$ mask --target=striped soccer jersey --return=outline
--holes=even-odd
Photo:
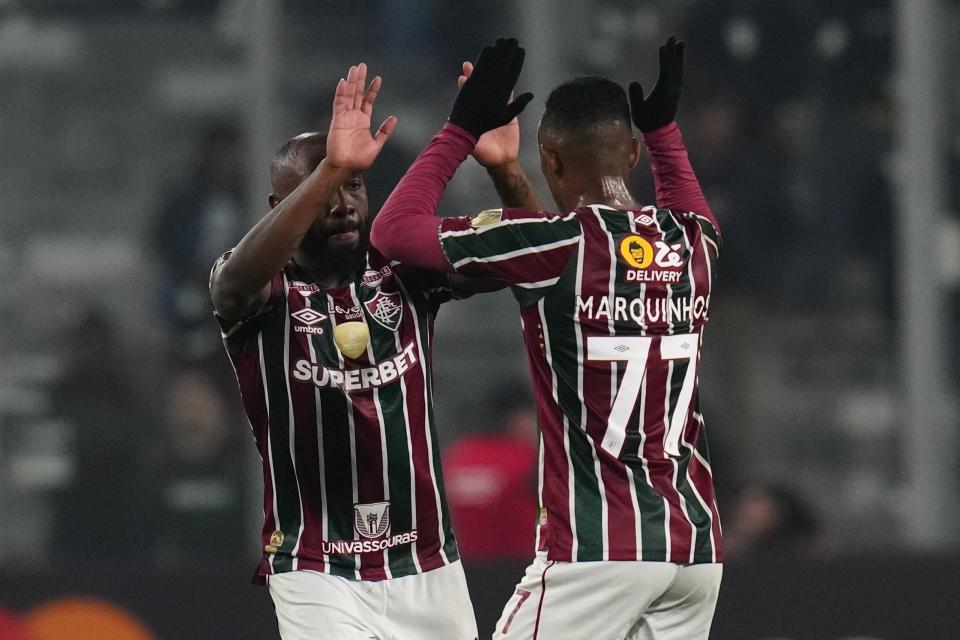
[[[441,224],[441,243],[448,262],[463,275],[499,278],[511,282],[521,309],[524,336],[540,422],[540,518],[537,548],[547,550],[549,559],[560,561],[631,560],[703,563],[722,561],[721,533],[698,394],[699,351],[720,243],[718,227],[712,218],[651,207],[625,212],[594,204],[563,216],[514,209],[486,212],[477,218],[445,218]]]
[[[432,405],[431,345],[434,320],[439,304],[451,297],[446,277],[391,264],[371,249],[365,266],[346,287],[325,291],[308,279],[291,263],[272,279],[270,299],[260,314],[235,324],[218,318],[263,465],[264,497],[263,556],[256,575],[259,583],[265,575],[306,568],[358,580],[380,580],[418,573],[444,566],[459,558],[445,499]],[[334,341],[335,327],[347,322],[364,322],[370,334],[366,350],[353,359],[342,354]]]

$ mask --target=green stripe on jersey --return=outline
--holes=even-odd
[[[427,406],[427,415],[431,444],[434,453],[433,458],[434,474],[440,498],[440,514],[441,524],[444,534],[444,545],[442,551],[449,563],[459,560],[458,548],[451,521],[449,508],[447,503],[440,451],[435,422],[433,398],[433,382],[432,367],[429,363],[429,355],[424,363],[426,374],[428,399]],[[421,331],[424,350],[428,350],[428,332],[432,332],[433,318],[428,317],[421,321]]]
[[[687,477],[687,472],[693,451],[681,441],[680,445],[683,457],[676,461],[678,468],[675,485],[684,501],[688,518],[696,527],[695,536],[693,542],[694,560],[706,556],[708,562],[711,557],[712,547],[710,540],[710,515],[698,497]],[[674,360],[672,364],[669,385],[669,405],[666,415],[671,417],[675,410],[687,370],[692,363],[688,360]]]
[[[322,450],[326,504],[326,520],[327,530],[326,541],[354,540],[353,472],[350,458],[337,452],[351,451],[348,414],[351,409],[342,391],[335,387],[318,388],[319,402],[318,429],[322,430]],[[333,342],[333,331],[318,335],[311,335],[309,339],[315,351],[318,362],[337,362],[339,357]],[[330,555],[330,572],[335,575],[354,579],[357,562],[354,555]],[[306,298],[307,306],[323,313],[327,312],[325,294],[315,294]]]
[[[566,418],[569,449],[568,458],[571,462],[573,479],[573,507],[570,516],[575,528],[576,561],[602,560],[604,547],[602,494],[600,482],[594,462],[595,451],[583,428],[582,417],[583,407],[578,394],[580,370],[577,355],[576,323],[569,321],[575,315],[575,298],[570,296],[547,296],[543,301],[542,317],[545,321],[553,370],[556,377],[556,392],[560,408]],[[566,270],[557,285],[556,291],[575,291],[577,271],[575,267]]]
[[[433,327],[433,317],[420,305],[412,305],[416,314],[416,326],[422,360],[421,365],[424,372],[426,396],[426,416],[430,446],[433,452],[433,472],[439,497],[439,521],[444,543],[441,551],[449,563],[459,559],[456,541],[451,524],[449,510],[446,499],[439,445],[437,438],[434,413],[432,384],[433,380],[430,352],[430,337]],[[404,294],[408,297],[412,297],[410,291],[399,282]]]
[[[713,562],[715,550],[711,541],[712,524],[709,519],[712,515],[711,504],[706,504],[706,517],[704,526],[705,530],[703,534],[704,539],[701,544],[699,531],[694,556],[694,562]],[[710,458],[707,434],[705,425],[701,421],[700,432],[700,436],[695,448],[702,458],[709,464]],[[698,413],[700,410],[698,401],[693,409]]]
[[[627,433],[621,458],[622,462],[632,470],[634,487],[638,504],[638,524],[640,528],[641,560],[648,561],[663,561],[667,548],[665,528],[668,516],[663,497],[653,489],[647,478],[647,471],[644,467],[640,453],[643,442],[640,432],[640,426],[643,420],[641,412],[646,406],[638,400],[634,407],[629,420]],[[618,390],[620,387],[620,376],[618,376]]]
[[[348,412],[351,410],[341,390],[334,387],[320,389],[321,421],[324,449],[321,453],[324,457],[325,482],[327,502],[326,507],[327,517],[328,541],[349,541],[354,539],[354,507],[352,498],[353,474],[350,457],[337,452],[351,451]],[[357,562],[354,555],[330,555],[331,574],[354,579]]]
[[[391,531],[398,532],[413,530],[413,521],[411,491],[410,451],[406,425],[403,419],[405,402],[404,392],[399,384],[381,386],[379,398],[384,415],[393,418],[388,420],[385,429],[385,435],[387,451],[386,462],[390,484],[389,491],[391,506]],[[413,558],[413,545],[401,545],[388,550],[387,560],[390,571],[394,577],[417,573]]]
[[[467,232],[458,231],[444,232],[440,234],[441,243],[445,254],[450,263],[456,267],[461,261],[471,258],[491,258],[526,249],[534,249],[579,236],[581,230],[577,216],[572,214],[562,218],[556,217],[535,219],[507,220],[494,224],[485,225]]]
[[[697,215],[695,219],[698,223],[703,234],[709,238],[716,246],[718,250],[722,248],[722,239],[716,229],[707,218]]]
[[[286,301],[280,307],[266,317],[264,330],[260,333],[263,358],[263,374],[266,380],[265,391],[268,403],[268,435],[270,447],[270,462],[273,472],[275,512],[279,528],[283,533],[284,539],[272,562],[273,570],[277,573],[289,571],[293,568],[292,552],[298,541],[301,522],[301,509],[299,501],[299,489],[291,449],[290,401],[287,388],[287,376],[288,367],[285,361],[284,345],[288,335]]]
[[[687,266],[684,271],[684,276],[680,283],[675,285],[668,285],[670,290],[668,302],[689,298],[692,286],[692,280],[689,272],[692,259],[692,252],[696,247],[688,247],[684,228],[677,222],[674,216],[668,209],[658,209],[657,214],[657,220],[663,233],[663,241],[669,245],[681,244],[686,257]],[[685,333],[690,331],[692,317],[685,323],[674,323],[673,333]]]
[[[410,461],[411,455],[408,438],[408,427],[405,412],[406,401],[402,383],[379,386],[378,394],[386,444],[385,461],[389,484],[387,488],[390,504],[391,532],[406,532],[413,528]],[[398,334],[374,321],[367,321],[374,358],[377,363],[388,360],[405,347],[398,338]],[[399,577],[416,573],[416,566],[413,559],[414,545],[400,545],[387,550],[387,565],[393,577]],[[367,295],[367,289],[361,287],[356,291],[361,304],[375,295],[375,291]],[[404,311],[409,312],[409,306]]]
[[[643,407],[638,398],[631,414],[621,459],[623,463],[631,468],[638,505],[638,524],[640,528],[641,560],[650,561],[663,561],[667,549],[666,530],[668,515],[663,497],[649,483],[639,454],[642,443],[640,427],[644,419],[640,412]],[[636,232],[631,224],[630,214],[624,212],[599,209],[606,231],[612,234],[615,248],[622,237]],[[623,270],[618,268],[614,283],[613,296],[628,299],[639,298],[643,289],[642,283],[626,283]],[[643,329],[630,323],[622,323],[616,327],[617,335],[641,334]],[[620,385],[624,367],[618,362],[618,390]]]

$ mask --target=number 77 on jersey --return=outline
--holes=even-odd
[[[601,448],[615,457],[620,458],[626,437],[627,426],[640,395],[647,369],[647,363],[654,339],[650,337],[628,336],[590,336],[587,343],[587,356],[589,360],[602,361],[626,361],[626,367],[609,415],[607,428],[602,439]],[[696,365],[699,347],[699,334],[692,333],[663,336],[659,338],[660,356],[662,360],[689,360],[692,366],[687,366],[681,390],[671,410],[671,415],[665,416],[666,430],[664,440],[664,450],[667,455],[680,457],[679,442],[686,423],[696,379]]]

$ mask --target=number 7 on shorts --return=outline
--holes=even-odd
[[[517,588],[514,594],[519,596],[518,602],[507,619],[501,632],[506,635],[516,615],[521,607],[531,594],[531,592],[525,589]]]

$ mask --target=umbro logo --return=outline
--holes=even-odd
[[[326,319],[328,316],[317,311],[311,308],[307,307],[291,313],[291,318],[297,321],[300,325],[294,327],[294,330],[299,333],[307,333],[320,335],[324,332],[323,327],[314,326]]]
[[[291,317],[306,325],[313,325],[325,320],[327,316],[310,308],[305,308],[298,311],[291,313]]]
[[[642,208],[639,215],[634,214],[634,221],[646,226],[653,226],[655,222],[654,218],[649,214],[656,214],[657,209],[653,206],[647,206]]]

